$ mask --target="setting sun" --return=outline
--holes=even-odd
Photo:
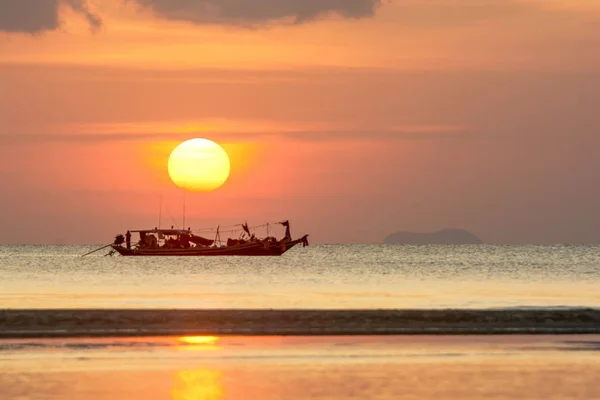
[[[168,167],[169,176],[176,185],[186,190],[206,192],[215,190],[222,186],[228,178],[230,173],[230,163],[229,156],[220,145],[212,141],[205,139],[193,139],[182,143],[173,150],[169,158]]]

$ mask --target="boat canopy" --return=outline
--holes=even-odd
[[[158,234],[160,239],[163,236],[186,236],[190,242],[199,245],[209,246],[213,244],[214,240],[209,239],[193,234],[190,230],[172,229],[154,229],[152,230],[132,230],[128,232],[133,233],[140,233],[141,236],[144,236],[148,234]]]

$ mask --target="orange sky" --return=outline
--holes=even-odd
[[[181,221],[182,192],[170,182],[165,164],[171,149],[184,140],[200,136],[222,143],[232,157],[232,178],[218,192],[186,194],[187,224],[195,228],[248,221],[250,225],[290,218],[293,234],[310,233],[314,242],[381,242],[386,235],[397,230],[429,231],[449,227],[466,228],[488,242],[511,243],[599,242],[600,234],[598,171],[599,85],[600,4],[591,0],[347,0],[252,0],[181,0],[177,9],[168,0],[48,0],[34,11],[23,2],[0,1],[0,177],[4,185],[0,205],[0,221],[9,228],[0,232],[0,243],[104,243],[123,230],[156,226],[160,197],[164,200],[167,224]]]

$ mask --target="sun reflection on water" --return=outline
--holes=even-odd
[[[196,345],[215,345],[218,341],[221,338],[214,336],[184,336],[186,337],[181,337],[178,339],[179,341],[187,344]]]
[[[185,336],[177,338],[177,344],[175,347],[176,350],[188,351],[197,352],[195,351],[202,352],[217,351],[223,348],[217,344],[221,337],[211,336]]]
[[[172,400],[222,400],[224,392],[222,381],[222,373],[218,371],[206,369],[199,369],[197,370],[186,370],[177,372],[174,377],[174,384],[171,393]]]

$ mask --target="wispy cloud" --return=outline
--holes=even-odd
[[[63,2],[71,7],[75,11],[79,13],[84,16],[92,29],[95,30],[102,26],[102,20],[98,15],[91,12],[86,0],[63,0]]]
[[[206,137],[214,140],[231,142],[262,141],[269,139],[286,139],[290,140],[326,142],[356,140],[378,140],[382,139],[393,140],[457,139],[473,136],[474,131],[467,126],[441,125],[415,125],[366,128],[317,128],[309,129],[305,127],[284,129],[279,127],[275,127],[268,129],[253,129],[243,130],[237,129],[191,130],[160,130],[149,128],[152,124],[146,123],[135,124],[127,123],[123,124],[97,125],[81,126],[78,133],[56,130],[45,133],[35,133],[31,132],[18,134],[0,133],[0,143],[11,144],[37,144],[45,142],[87,143],[135,141],[145,142],[152,141],[182,141],[195,137]]]

